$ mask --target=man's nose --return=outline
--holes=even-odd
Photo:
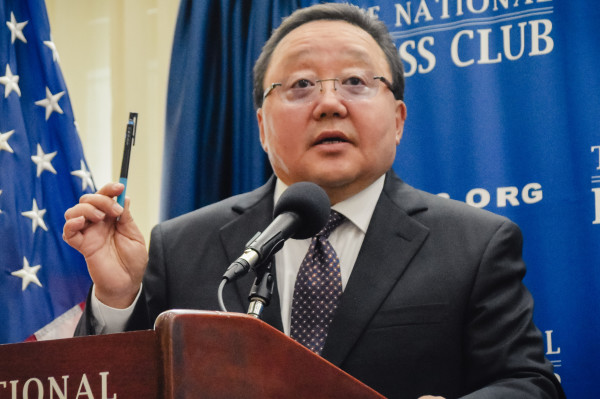
[[[348,111],[343,103],[342,98],[339,94],[337,87],[336,78],[332,78],[330,79],[323,79],[319,81],[320,87],[319,97],[317,100],[317,104],[314,110],[314,117],[320,119],[330,116],[345,117]]]

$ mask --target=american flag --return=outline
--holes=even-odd
[[[59,65],[59,57],[51,36],[44,0],[0,0],[0,343],[5,343],[66,337],[71,334],[81,312],[81,306],[91,282],[82,256],[67,245],[61,238],[65,211],[76,203],[83,193],[95,191],[94,184],[84,157],[66,87]]]

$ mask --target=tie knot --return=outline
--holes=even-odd
[[[343,215],[332,209],[326,224],[316,236],[319,237],[323,237],[327,239],[331,233],[340,225],[344,222],[345,218]]]

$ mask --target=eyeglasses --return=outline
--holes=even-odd
[[[341,77],[324,79],[319,79],[312,77],[294,76],[277,83],[273,83],[264,91],[263,100],[278,87],[281,88],[275,91],[283,101],[290,104],[306,104],[315,101],[320,93],[324,92],[323,82],[331,81],[333,84],[333,89],[344,99],[348,101],[360,101],[370,99],[376,95],[380,86],[378,81],[382,82],[389,90],[393,92],[392,85],[384,76],[373,76],[374,74],[367,71],[355,71]]]

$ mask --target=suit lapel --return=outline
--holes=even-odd
[[[262,231],[273,219],[273,194],[275,179],[271,178],[266,184],[246,196],[242,196],[239,201],[235,202],[232,207],[232,211],[238,214],[232,221],[221,228],[220,232],[221,240],[226,252],[229,264],[240,256],[248,242],[257,231]],[[251,272],[233,282],[231,289],[236,289],[237,303],[233,304],[231,310],[246,313],[249,305],[248,297],[255,278],[255,273]],[[264,321],[276,328],[283,330],[278,292],[276,286],[269,306],[265,308],[262,317]],[[274,275],[274,266],[271,271]]]
[[[360,252],[342,297],[339,309],[330,327],[322,356],[334,364],[340,366],[369,322],[391,290],[401,277],[411,260],[421,247],[429,230],[409,215],[424,209],[416,191],[401,181],[394,173],[390,172],[386,178],[386,182],[373,215]]]

